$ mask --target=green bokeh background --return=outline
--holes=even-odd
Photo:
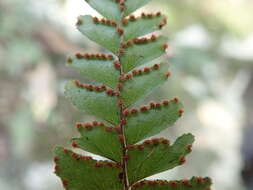
[[[153,13],[160,10],[168,16],[168,24],[161,33],[169,37],[170,48],[167,53],[172,76],[168,83],[155,93],[143,100],[143,104],[152,99],[170,98],[177,96],[184,102],[186,113],[173,129],[167,130],[158,136],[166,136],[173,140],[182,133],[192,132],[197,136],[194,150],[185,166],[158,175],[159,178],[176,179],[187,178],[193,175],[212,176],[215,190],[237,190],[252,189],[253,177],[252,163],[247,161],[253,154],[251,141],[246,139],[253,126],[252,114],[253,80],[253,2],[249,0],[156,0],[142,9]],[[84,0],[46,0],[42,1],[24,0],[0,0],[0,190],[58,190],[63,189],[59,179],[53,173],[52,150],[56,144],[69,146],[68,142],[71,137],[77,135],[73,124],[77,121],[90,120],[91,116],[80,113],[63,97],[63,87],[65,82],[70,79],[83,79],[76,73],[64,64],[67,55],[80,51],[92,52],[104,50],[81,35],[74,27],[75,17],[79,14],[97,14],[89,8]]]

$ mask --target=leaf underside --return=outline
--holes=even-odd
[[[160,36],[154,41],[149,42],[142,44],[136,44],[129,47],[125,50],[125,54],[122,56],[121,60],[124,72],[128,72],[136,67],[140,66],[153,60],[159,57],[163,54],[164,54],[163,43],[164,45],[167,41],[167,38],[162,36]]]
[[[168,140],[163,138],[147,139],[174,125],[183,112],[183,106],[176,97],[170,101],[166,100],[159,102],[151,102],[147,105],[143,105],[139,108],[133,108],[134,104],[150,94],[163,84],[169,78],[168,63],[154,64],[150,67],[144,67],[164,54],[167,47],[167,37],[150,34],[162,28],[166,23],[166,19],[161,13],[151,14],[142,13],[138,18],[130,14],[152,1],[148,0],[84,0],[105,18],[99,18],[88,15],[80,16],[77,23],[77,28],[82,34],[113,54],[86,54],[78,53],[68,59],[68,66],[74,69],[93,84],[83,84],[78,81],[70,81],[66,83],[64,94],[76,108],[98,118],[106,123],[96,121],[85,123],[78,123],[77,128],[81,136],[72,139],[72,147],[100,156],[108,161],[99,161],[60,147],[55,147],[55,174],[61,178],[64,188],[68,190],[120,190],[125,189],[126,181],[129,181],[132,190],[210,190],[211,182],[209,178],[194,177],[189,180],[165,181],[160,180],[150,181],[144,179],[153,175],[173,168],[183,164],[187,155],[191,152],[191,148],[194,138],[192,134],[185,134],[180,137],[171,145]],[[128,180],[124,180],[124,167],[128,174]]]
[[[143,17],[138,18],[134,21],[129,21],[125,28],[125,33],[124,37],[125,41],[127,41],[137,37],[140,37],[153,32],[160,29],[159,27],[159,23],[166,17],[163,16],[154,16],[156,17],[148,18],[141,18]]]
[[[136,10],[142,7],[150,2],[152,0],[128,0],[124,2],[126,3],[126,9],[124,13],[126,14],[124,15],[128,15],[130,14]]]
[[[136,190],[209,190],[212,183],[210,178],[206,177],[207,178],[193,177],[189,180],[177,180],[171,181],[159,180],[153,181],[149,180],[145,180],[138,183],[131,189]]]
[[[122,150],[121,145],[118,140],[117,132],[111,128],[103,126],[98,125],[98,126],[93,127],[90,129],[80,128],[79,131],[82,137],[78,138],[73,138],[73,141],[77,143],[78,144],[78,148],[80,148],[87,151],[104,157],[115,161],[120,161],[121,157]]]
[[[96,167],[96,160],[86,158],[78,154],[74,154],[73,152],[69,150],[65,154],[66,149],[59,147],[55,148],[55,153],[58,160],[56,162],[56,174],[61,178],[66,189],[71,190],[82,190],[86,189],[93,190],[104,189],[121,190],[122,186],[118,177],[119,168],[113,166],[103,165],[99,167]]]
[[[72,59],[72,63],[67,65],[79,72],[81,75],[90,80],[92,80],[106,85],[112,88],[115,88],[117,84],[119,76],[119,72],[114,68],[113,64],[114,60],[108,60],[88,59],[79,59],[75,57],[74,58],[70,58]]]
[[[127,122],[125,131],[127,143],[130,144],[134,144],[144,139],[152,136],[157,134],[168,127],[173,125],[181,115],[178,112],[178,110],[182,109],[182,104],[178,102],[172,101],[170,101],[169,105],[165,106],[160,107],[162,108],[155,108],[151,109],[144,113],[139,113],[129,116]]]
[[[152,143],[147,145],[143,144],[144,149],[140,149],[140,146],[132,149],[128,153],[130,158],[128,162],[128,175],[131,184],[139,180],[150,176],[173,168],[180,165],[180,159],[191,152],[186,148],[194,142],[194,138],[191,134],[187,134],[178,138],[175,143],[171,145],[161,142],[156,142]]]
[[[79,19],[81,21],[81,25],[77,25],[78,30],[87,37],[91,40],[97,43],[106,49],[110,50],[111,52],[116,53],[119,47],[120,40],[120,36],[119,35],[116,31],[115,27],[106,25],[101,23],[97,24],[94,23],[92,17],[88,15],[84,15],[86,16],[80,16]]]
[[[114,20],[118,22],[120,21],[120,13],[121,15],[118,4],[117,5],[116,1],[110,0],[85,0],[87,3],[102,15],[107,18],[110,19]]]
[[[165,75],[168,69],[168,65],[167,63],[164,63],[160,64],[160,68],[157,70],[153,70],[147,73],[145,73],[141,75],[133,77],[133,79],[128,80],[124,83],[124,87],[122,91],[122,99],[123,99],[126,106],[130,106],[131,105],[143,97],[147,96],[165,82],[166,82],[167,78]]]
[[[77,87],[74,81],[69,81],[65,86],[65,95],[72,103],[75,106],[80,110],[96,116],[114,124],[118,123],[119,119],[119,111],[117,108],[117,101],[115,96],[112,97],[107,95],[105,92],[99,92],[91,91]]]

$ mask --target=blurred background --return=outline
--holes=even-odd
[[[170,171],[154,176],[164,179],[175,179],[188,178],[193,175],[198,176],[209,176],[213,178],[215,190],[253,190],[253,35],[253,0],[156,0],[141,9],[152,12],[161,10],[168,16],[168,24],[162,32],[169,37],[170,48],[167,54],[170,64],[170,70],[173,75],[165,86],[145,100],[178,97],[184,102],[186,114],[174,127],[160,134],[173,140],[178,136],[184,133],[191,132],[197,135],[193,153],[188,157],[186,165]],[[81,14],[88,14],[99,15],[82,0],[45,0],[41,1],[27,0],[0,0],[0,190],[58,190],[63,189],[59,179],[53,174],[52,149],[57,144],[67,146],[70,138],[77,135],[74,126],[74,122],[88,120],[89,116],[77,111],[63,96],[63,87],[65,82],[70,79],[82,78],[75,72],[65,66],[65,57],[76,52],[86,52],[105,51],[79,33],[75,27],[76,17]]]

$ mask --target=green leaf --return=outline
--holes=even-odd
[[[194,141],[194,137],[190,134],[185,134],[177,139],[175,143],[171,147],[167,139],[158,139],[148,140],[144,142],[144,143],[140,145],[136,145],[131,147],[128,152],[129,157],[128,164],[128,173],[129,179],[131,184],[139,180],[150,176],[173,168],[177,166],[182,164],[182,158],[184,161],[184,157],[192,151],[189,147]]]
[[[136,37],[144,36],[144,35],[148,34],[157,30],[159,30],[159,24],[166,18],[163,16],[154,16],[150,18],[148,17],[146,18],[140,17],[133,21],[129,20],[128,24],[125,26],[124,31],[125,29],[124,37],[125,41],[127,41]]]
[[[81,73],[81,75],[89,79],[94,81],[99,82],[113,88],[115,88],[117,84],[119,76],[119,72],[115,69],[113,64],[113,60],[92,59],[79,58],[74,57],[69,59],[70,60],[71,60],[68,65],[76,70]]]
[[[117,100],[116,96],[110,96],[105,93],[106,92],[91,91],[87,89],[79,87],[75,84],[75,81],[69,81],[65,86],[65,96],[70,99],[70,100],[74,106],[75,106],[82,111],[85,111],[90,114],[94,115],[107,121],[111,123],[116,124],[119,122],[119,111],[117,107]]]
[[[93,22],[93,18],[90,16],[88,15],[84,15],[86,16],[80,16],[78,20],[79,20],[79,24],[77,24],[77,27],[80,32],[86,36],[91,40],[95,42],[114,53],[116,53],[119,48],[120,41],[120,37],[116,30],[116,27],[107,25],[106,24],[98,23],[97,24]]]
[[[130,114],[127,118],[127,122],[125,128],[125,132],[126,136],[127,144],[134,144],[141,140],[145,139],[146,138],[157,134],[168,127],[172,126],[177,120],[180,116],[181,116],[179,112],[182,108],[182,104],[178,102],[173,100],[174,101],[170,101],[168,105],[162,105],[159,103],[160,106],[152,108],[153,107],[149,108],[146,112],[139,112],[136,114]]]
[[[164,83],[167,79],[166,75],[164,74],[167,72],[168,68],[168,64],[166,63],[161,63],[159,69],[150,68],[146,68],[146,69],[151,71],[147,72],[146,73],[144,68],[143,74],[134,76],[132,79],[128,79],[128,80],[124,82],[124,86],[121,94],[123,99],[126,106],[128,106],[134,103],[141,98],[150,94],[153,90],[157,88]]]
[[[205,178],[197,177],[193,177],[189,180],[176,180],[172,181],[158,180],[154,181],[146,180],[136,183],[132,188],[134,190],[209,190],[210,187],[212,183],[211,179],[207,177]]]
[[[161,56],[165,51],[163,47],[163,45],[167,42],[167,38],[163,36],[159,36],[155,41],[150,41],[146,43],[136,44],[132,45],[125,49],[125,53],[124,54],[121,58],[121,64],[122,62],[124,72],[127,72],[131,70],[136,67],[151,61]]]
[[[118,22],[120,21],[121,14],[118,3],[115,2],[117,1],[111,0],[85,0],[87,3],[102,15],[107,18],[110,19],[114,20]]]
[[[126,0],[125,2],[126,8],[125,13],[124,11],[125,15],[129,15],[130,14],[136,10],[142,7],[151,1],[149,0]]]
[[[55,155],[56,155],[55,159],[56,165],[55,170],[55,174],[61,178],[65,189],[72,190],[82,190],[86,189],[91,190],[105,189],[120,190],[123,188],[118,177],[120,170],[116,165],[116,163],[110,162],[98,162],[94,160],[89,157],[82,156],[71,151],[60,147],[55,148]]]
[[[116,161],[120,162],[121,158],[122,150],[120,142],[118,139],[118,135],[115,129],[116,128],[112,128],[106,127],[102,124],[98,122],[97,121],[95,125],[88,123],[87,123],[83,125],[87,127],[79,127],[78,129],[82,137],[78,138],[74,138],[72,142],[77,143],[77,147],[87,151],[107,158]]]

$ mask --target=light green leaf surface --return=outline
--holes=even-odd
[[[110,19],[114,20],[118,22],[120,21],[120,11],[118,3],[117,4],[115,0],[85,0],[87,3],[102,15],[107,18]]]
[[[79,59],[75,57],[72,58],[72,63],[67,65],[73,68],[77,71],[83,76],[89,79],[106,85],[112,88],[115,88],[117,84],[119,76],[119,72],[115,69],[113,64],[113,60],[109,60],[89,59]]]
[[[124,84],[124,87],[121,94],[123,99],[126,106],[128,106],[134,103],[140,99],[146,96],[161,85],[168,79],[165,75],[165,74],[168,70],[168,65],[167,63],[164,63],[160,64],[160,68],[157,70],[152,70],[148,73],[143,73],[145,74],[135,76],[131,79],[127,80]]]
[[[119,47],[120,41],[120,37],[118,33],[116,32],[116,28],[112,26],[110,26],[103,24],[95,24],[93,21],[92,17],[88,15],[84,15],[86,16],[80,16],[79,19],[81,22],[81,24],[77,25],[77,27],[80,32],[86,36],[91,40],[97,43],[103,47],[113,52],[114,53],[116,53]]]
[[[151,144],[147,145],[143,144],[144,149],[140,149],[136,147],[128,151],[129,158],[128,165],[128,175],[131,184],[139,180],[153,175],[173,168],[180,165],[180,158],[185,156],[190,153],[190,149],[186,148],[194,142],[194,137],[190,134],[185,134],[177,139],[175,143],[171,146],[168,144],[164,144],[160,142],[156,144]]]
[[[117,107],[117,100],[116,96],[108,96],[105,92],[101,92],[91,91],[77,87],[74,81],[69,81],[65,86],[65,95],[72,103],[75,106],[82,111],[86,111],[88,113],[103,119],[111,123],[116,124],[118,123],[119,113],[119,111]]]
[[[166,17],[162,16],[155,16],[151,18],[141,18],[143,17],[138,18],[134,21],[129,21],[127,25],[124,29],[125,31],[124,37],[125,41],[131,40],[132,39],[136,37],[140,37],[153,32],[159,29],[159,23]]]
[[[136,10],[142,7],[151,1],[149,0],[126,0],[125,3],[126,6],[125,15],[129,15],[130,14]]]
[[[163,43],[164,45],[167,41],[167,38],[163,36],[159,36],[156,41],[152,41],[147,43],[141,44],[135,44],[129,47],[125,50],[125,54],[121,57],[121,64],[122,62],[124,72],[127,72],[138,66],[142,65],[155,59],[156,58],[160,57],[165,51],[163,48]]]
[[[113,56],[108,57],[97,55],[79,54],[68,60],[69,66],[80,72],[83,77],[102,85],[98,86],[85,84],[75,81],[68,82],[65,86],[65,96],[80,110],[106,121],[109,127],[100,122],[95,122],[77,125],[81,137],[72,138],[72,146],[106,158],[111,161],[98,161],[86,156],[81,155],[60,147],[55,148],[55,174],[61,178],[64,188],[68,190],[121,190],[126,188],[124,182],[129,180],[132,190],[210,190],[211,182],[210,178],[198,178],[194,177],[190,180],[164,181],[158,180],[154,181],[142,180],[153,175],[173,168],[185,162],[185,156],[191,152],[191,148],[194,138],[191,134],[186,134],[178,138],[173,145],[169,144],[168,140],[163,138],[147,140],[140,144],[135,145],[140,141],[157,134],[174,124],[183,112],[183,106],[176,97],[173,101],[152,102],[137,109],[129,107],[149,94],[165,82],[168,77],[168,64],[163,64],[148,68],[140,69],[135,68],[141,66],[158,58],[164,54],[167,47],[167,37],[163,36],[157,37],[153,35],[149,38],[139,38],[162,28],[166,23],[165,17],[160,14],[147,14],[143,13],[141,17],[130,16],[133,12],[147,4],[151,0],[85,0],[88,4],[104,17],[111,20],[94,18],[90,15],[80,16],[77,23],[78,30],[89,39],[117,56],[117,63],[113,63]],[[124,132],[120,131],[118,125],[124,125]],[[124,175],[124,165],[128,175]],[[129,73],[132,69],[133,75]]]
[[[172,126],[177,120],[180,116],[179,111],[183,107],[181,103],[173,101],[170,101],[169,105],[167,106],[161,106],[161,108],[152,108],[146,112],[140,112],[137,114],[132,115],[128,116],[127,123],[125,129],[126,139],[128,144],[134,144],[141,140],[157,134],[168,127]]]
[[[78,144],[78,148],[80,148],[86,151],[102,156],[115,161],[120,161],[122,152],[122,147],[118,139],[118,135],[116,131],[112,128],[110,128],[103,126],[94,126],[94,127],[90,129],[80,128],[79,131],[81,133],[81,137],[79,138],[74,138],[73,141],[74,141]]]
[[[210,190],[210,187],[212,183],[211,179],[207,177],[206,178],[194,177],[193,177],[189,180],[176,180],[172,181],[158,180],[154,181],[146,180],[140,182],[134,185],[132,189],[135,190]]]
[[[57,159],[56,164],[56,173],[62,180],[65,185],[65,189],[72,190],[85,190],[83,189],[91,190],[106,189],[117,190],[121,190],[122,186],[119,180],[118,176],[120,169],[114,166],[113,167],[106,165],[99,167],[95,167],[96,160],[90,159],[88,160],[80,155],[76,154],[73,157],[73,152],[69,150],[66,152],[64,152],[64,148],[58,147],[54,151]]]

